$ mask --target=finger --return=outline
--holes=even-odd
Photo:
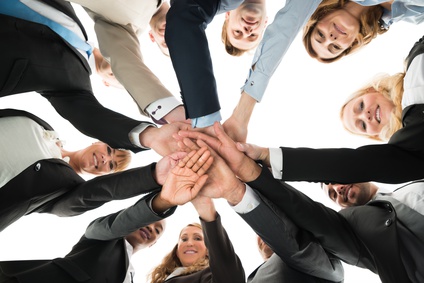
[[[192,165],[191,163],[191,166],[187,165],[190,161],[191,157],[195,155],[197,151],[193,150],[187,154],[188,155],[184,157],[184,158],[179,161],[178,166],[182,168],[182,167],[186,167],[185,166],[190,168]]]
[[[187,138],[185,138],[184,137],[183,142],[186,146],[192,150],[196,150],[200,148],[200,147],[195,144],[197,143],[194,143],[191,139]]]
[[[209,150],[206,149],[205,151],[200,157],[197,161],[192,167],[191,169],[199,174],[198,170],[207,162],[211,154]]]
[[[230,145],[235,143],[225,132],[222,126],[219,122],[215,122],[214,125],[214,129],[217,137],[222,144]]]
[[[214,158],[211,156],[208,157],[208,158],[200,168],[198,169],[197,174],[200,176],[204,175],[211,166],[213,163]]]
[[[202,188],[206,182],[208,178],[208,175],[202,175],[197,181],[192,188],[191,193],[192,191],[192,196],[193,198],[198,195],[199,192]]]
[[[179,152],[175,152],[169,155],[170,158],[177,161],[178,160],[180,160],[187,156],[187,152],[177,151]]]
[[[194,139],[201,139],[212,145],[213,144],[217,142],[219,143],[218,139],[209,135],[203,133],[199,131],[179,131],[178,134],[183,137]]]
[[[196,172],[198,168],[195,170],[192,168],[201,158],[207,149],[206,147],[203,147],[196,151],[193,151],[189,154],[189,158],[186,162],[185,164],[185,167],[190,168],[195,172]],[[200,163],[204,163],[205,162],[201,160]],[[184,166],[180,166],[180,167],[184,167]],[[193,153],[194,152],[194,154],[190,154]],[[210,153],[209,154],[210,156]]]

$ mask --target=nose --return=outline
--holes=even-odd
[[[364,120],[371,121],[372,118],[371,113],[369,110],[367,111],[363,111],[361,115],[363,119]]]
[[[102,155],[102,160],[103,164],[105,164],[113,159],[111,158],[113,157],[106,155]]]
[[[337,36],[336,33],[332,32],[330,34],[330,39],[335,40],[337,40]]]
[[[338,195],[343,195],[344,193],[345,187],[341,185],[335,185],[333,186],[335,190]]]
[[[251,34],[253,30],[252,26],[248,25],[244,26],[245,33],[246,32],[249,36]]]

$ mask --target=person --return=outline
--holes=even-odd
[[[213,0],[199,2],[188,0],[176,0],[171,3],[171,7],[166,16],[167,23],[165,33],[165,40],[168,46],[172,62],[179,84],[187,118],[191,119],[192,127],[205,128],[211,126],[213,122],[221,120],[220,107],[214,75],[205,30],[216,14],[234,10],[227,15],[228,21],[227,27],[231,31],[229,35],[233,44],[237,44],[241,49],[254,47],[260,40],[267,21],[265,5],[265,1],[235,0],[221,2]],[[241,32],[239,36],[235,34]],[[196,7],[196,9],[189,8]]]
[[[177,152],[149,165],[103,176],[96,177],[90,180],[86,181],[79,176],[68,163],[62,160],[59,150],[56,145],[56,140],[52,141],[45,137],[43,128],[47,130],[53,130],[46,122],[28,112],[11,109],[0,110],[0,120],[2,124],[6,124],[7,135],[2,136],[1,143],[11,150],[2,151],[0,187],[0,231],[1,231],[24,215],[36,212],[41,213],[49,213],[61,216],[74,216],[96,208],[109,201],[128,198],[143,194],[159,188],[164,184],[165,175],[178,160],[186,155],[182,152]],[[7,124],[16,126],[7,128]]]
[[[74,171],[79,174],[83,174],[102,175],[111,173],[124,171],[127,168],[131,161],[131,156],[130,152],[126,150],[114,149],[105,143],[98,141],[87,147],[86,148],[74,151],[69,151],[64,149],[61,141],[55,143],[60,146],[61,155],[63,159],[67,161]],[[50,134],[51,132],[44,131]]]
[[[168,48],[164,39],[164,35],[166,22],[165,17],[169,7],[169,3],[163,0],[135,1],[127,1],[125,5],[112,1],[68,0],[83,6],[94,22],[94,27],[99,44],[101,54],[111,63],[112,75],[107,81],[117,80],[127,91],[138,105],[140,113],[151,118],[157,123],[163,124],[179,121],[186,121],[183,108],[181,104],[144,63],[143,57],[138,38],[150,24],[149,38],[156,43],[163,54],[169,55]]]
[[[131,264],[131,256],[140,250],[152,246],[161,237],[165,230],[166,224],[165,219],[174,213],[176,206],[188,201],[197,194],[207,178],[206,172],[211,163],[208,158],[202,160],[203,155],[192,154],[179,161],[178,165],[172,169],[160,192],[154,192],[143,197],[132,206],[92,221],[79,241],[65,257],[52,260],[0,261],[0,282],[7,282],[107,282],[133,282],[134,268]]]
[[[300,282],[342,282],[344,278],[344,271],[340,260],[326,252],[310,233],[299,228],[280,210],[276,208],[274,204],[239,180],[222,158],[210,149],[214,162],[208,172],[208,181],[199,193],[202,197],[215,198],[224,198],[234,210],[267,244],[275,254],[270,260],[260,266],[248,276],[247,282]],[[200,140],[195,143],[189,139],[176,137],[182,150],[191,151],[207,145]],[[252,171],[242,173],[249,175]]]
[[[290,218],[299,228],[311,232],[325,250],[346,263],[368,269],[379,275],[382,282],[419,282],[423,280],[424,270],[421,265],[422,257],[420,251],[424,248],[423,219],[422,185],[413,185],[405,191],[399,189],[400,195],[394,194],[390,196],[376,196],[371,186],[366,187],[356,183],[343,186],[337,190],[337,199],[348,205],[353,205],[338,212],[312,200],[302,193],[285,183],[275,179],[266,166],[261,166],[238,150],[235,144],[217,124],[215,128],[218,139],[200,133],[194,132],[196,136],[203,139],[223,157],[235,174],[252,188],[257,190]],[[330,196],[335,196],[334,191],[329,187]]]
[[[225,20],[222,27],[221,38],[227,53],[233,56],[241,56],[246,52],[254,49],[259,43],[267,24],[268,20],[266,9],[265,1],[251,1],[247,0],[242,3],[236,9],[225,13]]]
[[[93,95],[90,78],[91,71],[88,62],[91,46],[86,43],[85,31],[70,3],[59,0],[52,0],[47,2],[35,0],[23,0],[25,4],[17,0],[0,2],[0,14],[2,42],[0,46],[2,63],[0,70],[0,96],[4,96],[32,91],[36,91],[48,100],[60,115],[71,122],[71,124],[84,134],[102,141],[114,148],[120,148],[138,152],[151,148],[163,156],[175,151],[176,146],[169,134],[183,127],[187,127],[187,123],[175,123],[157,128],[153,123],[137,121],[102,106]],[[56,29],[63,30],[62,24],[73,29],[74,37],[68,38]],[[34,21],[40,17],[49,22],[42,24]],[[35,13],[35,15],[19,14],[24,10]],[[26,21],[21,17],[30,17]],[[57,29],[50,28],[53,24]],[[71,41],[76,47],[67,41]]]
[[[190,224],[183,228],[180,233],[178,242],[171,251],[167,254],[159,265],[153,269],[150,275],[150,283],[158,283],[167,282],[171,283],[180,282],[196,282],[245,283],[245,277],[244,270],[240,260],[236,254],[229,238],[221,223],[220,215],[216,211],[212,200],[206,197],[198,196],[191,201],[195,208],[199,214],[201,225],[197,223]]]

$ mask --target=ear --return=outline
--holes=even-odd
[[[225,20],[228,20],[230,13],[230,11],[229,11],[225,13]]]
[[[153,35],[152,30],[151,30],[148,32],[150,40],[153,42],[155,42],[155,39]]]

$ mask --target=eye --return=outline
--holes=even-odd
[[[155,231],[158,235],[160,234],[160,230],[156,228]]]
[[[233,32],[237,35],[240,35],[241,33],[241,31],[240,30],[236,30]]]
[[[363,121],[361,121],[361,127],[365,132],[366,130],[367,126],[366,128],[366,123]]]
[[[333,48],[338,51],[341,50],[340,46],[337,45],[333,45]]]
[[[317,33],[320,38],[324,38],[324,37],[323,33],[318,30]]]
[[[364,103],[362,100],[359,105],[360,112],[361,111],[364,109]]]
[[[109,163],[110,170],[113,170],[114,168],[113,162],[111,160]]]
[[[112,150],[108,145],[107,148],[107,152],[109,156],[110,154],[111,156]]]

